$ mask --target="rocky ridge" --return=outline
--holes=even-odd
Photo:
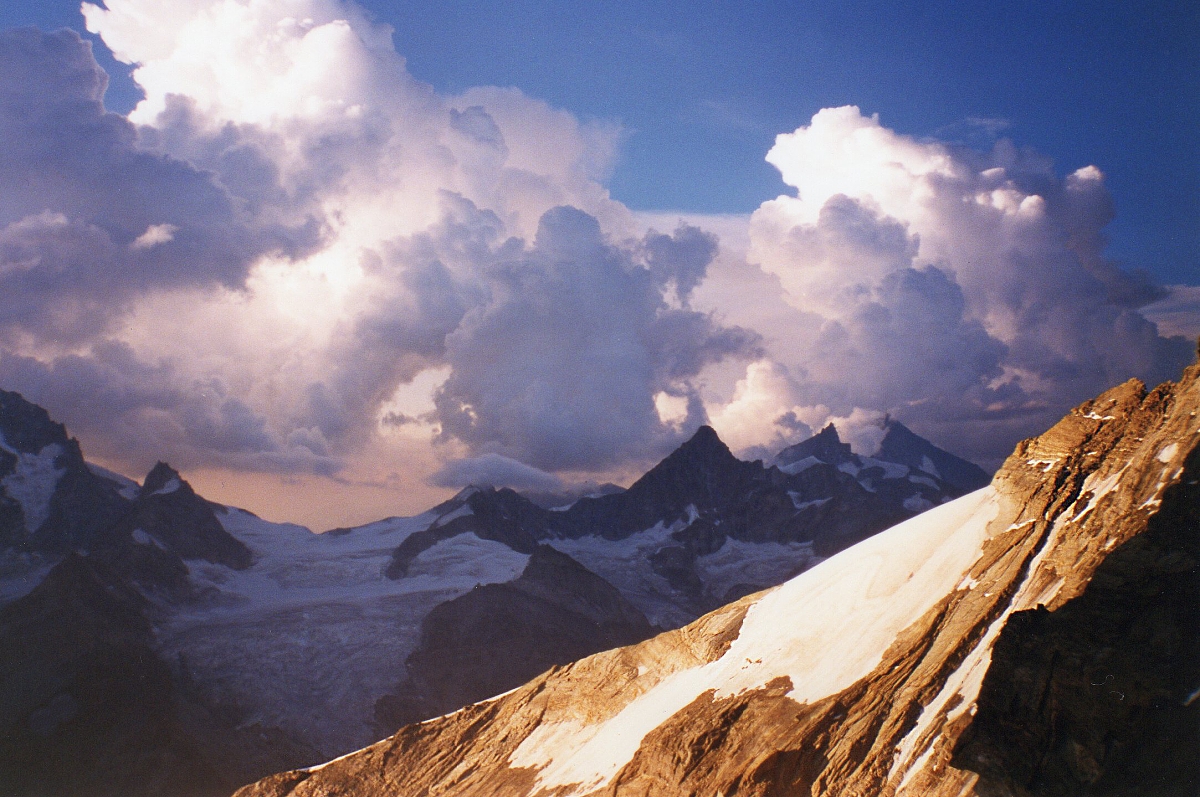
[[[1197,507],[1200,503],[1200,366],[1191,367],[1180,382],[1151,389],[1128,382],[1077,408],[1047,433],[1019,445],[990,486],[912,519],[833,557],[778,588],[741,599],[679,630],[554,669],[511,693],[399,731],[388,739],[319,768],[281,773],[237,792],[238,797],[389,794],[590,795],[780,794],[845,795],[1194,795],[1200,787],[1200,700],[1200,551]]]

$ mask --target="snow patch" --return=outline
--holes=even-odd
[[[916,484],[921,484],[935,489],[939,488],[937,482],[926,476],[913,474],[908,477],[909,481]]]
[[[151,495],[166,495],[177,491],[181,486],[181,479],[177,476],[173,476],[160,488],[154,491]]]
[[[27,533],[32,534],[49,518],[51,500],[60,479],[66,471],[55,464],[62,451],[61,444],[49,444],[36,453],[21,452],[8,446],[0,434],[0,448],[17,457],[13,473],[0,480],[0,484],[11,498],[21,506]]]
[[[914,494],[903,501],[903,507],[907,510],[914,513],[920,513],[932,508],[934,504],[919,493]]]
[[[864,469],[871,468],[881,468],[884,472],[883,479],[899,479],[909,475],[910,468],[904,465],[868,457],[863,457],[862,460]]]
[[[938,479],[942,479],[940,473],[932,459],[927,455],[923,455],[920,469]]]
[[[829,497],[818,499],[802,501],[803,496],[799,492],[793,491],[788,491],[788,495],[792,502],[794,507],[798,511],[802,511],[807,509],[821,506],[831,500]]]
[[[131,537],[135,543],[146,546],[151,546],[156,547],[162,550],[166,550],[162,543],[157,539],[140,528],[136,528],[131,533]]]
[[[677,544],[671,537],[672,533],[682,527],[681,523],[667,525],[661,523],[621,540],[609,540],[602,537],[589,535],[574,539],[555,539],[547,543],[612,584],[653,624],[663,628],[679,627],[695,617],[679,608],[677,596],[665,578],[654,572],[650,562],[651,555],[663,546]]]
[[[1179,448],[1178,443],[1171,443],[1162,449],[1156,457],[1159,462],[1166,464],[1170,463],[1173,458],[1177,455]]]
[[[441,526],[459,518],[473,515],[473,510],[469,504],[463,504],[452,511],[438,518],[435,525]]]
[[[814,466],[826,464],[818,458],[811,455],[792,463],[777,466],[779,470],[788,475],[796,475]]]
[[[838,465],[837,469],[840,471],[852,476],[856,476],[860,472],[860,468],[853,463],[845,462]]]

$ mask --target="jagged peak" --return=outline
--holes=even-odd
[[[30,453],[36,453],[49,444],[65,444],[70,441],[64,425],[53,420],[46,409],[26,399],[20,393],[0,390],[0,443],[13,450]]]
[[[728,447],[720,438],[717,432],[710,425],[702,425],[696,431],[693,436],[681,445],[672,455],[681,454],[708,456],[715,455],[725,458],[733,458],[732,453]]]
[[[776,465],[785,465],[811,456],[827,464],[835,465],[854,460],[854,455],[849,444],[842,442],[834,424],[830,422],[821,431],[809,438],[785,449],[776,456]]]
[[[146,476],[141,489],[140,495],[145,496],[170,493],[187,484],[182,478],[179,472],[165,462],[159,461]]]

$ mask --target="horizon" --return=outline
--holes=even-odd
[[[689,14],[676,2],[579,14],[551,2],[430,9],[336,0],[110,0],[107,8],[46,0],[0,11],[1,126],[9,143],[0,155],[0,286],[0,388],[23,393],[79,438],[89,460],[140,481],[155,460],[169,461],[206,498],[321,530],[423,511],[483,476],[520,489],[550,491],[586,481],[627,484],[708,423],[739,457],[763,458],[834,423],[845,440],[864,436],[888,414],[947,451],[993,470],[1019,440],[1041,432],[1079,402],[1134,376],[1153,386],[1192,362],[1200,329],[1200,90],[1200,10],[1183,4],[1111,12],[1024,7],[1010,26],[991,26],[995,15],[853,4],[835,13],[771,5],[745,14],[720,5]]]

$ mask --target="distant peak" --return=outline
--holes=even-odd
[[[722,458],[733,458],[733,454],[711,426],[704,425],[699,427],[692,437],[680,446],[672,456],[680,455],[691,457],[697,456],[706,458],[714,456]]]
[[[717,433],[710,425],[701,425],[694,434],[684,445],[687,446],[697,446],[702,445],[706,446],[719,445],[724,446]]]
[[[820,439],[832,442],[841,442],[835,425],[830,421],[818,434],[813,436],[813,439]]]
[[[179,473],[166,462],[159,461],[151,470],[144,481],[141,492],[142,495],[147,495],[170,492],[182,485],[183,481]]]
[[[842,442],[833,423],[829,423],[817,434],[780,452],[776,458],[776,465],[785,465],[802,460],[809,456],[827,464],[836,465],[855,460],[850,445]]]

